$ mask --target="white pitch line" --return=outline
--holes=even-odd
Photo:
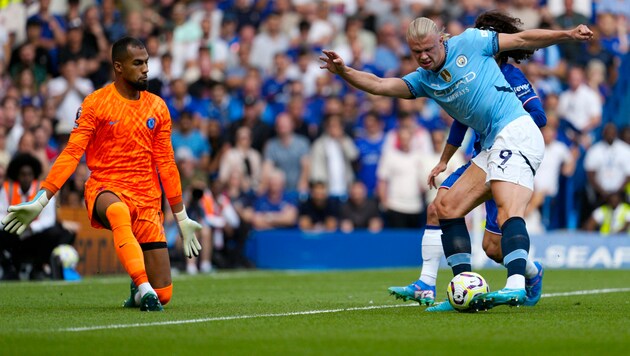
[[[176,325],[217,321],[224,321],[231,320],[276,317],[296,316],[307,315],[334,313],[350,311],[354,311],[380,309],[404,307],[419,306],[415,304],[399,304],[395,305],[388,305],[361,307],[357,307],[325,310],[314,310],[298,312],[264,314],[215,317],[195,319],[145,323],[123,324],[104,325],[100,326],[76,327],[59,329],[56,331],[68,331],[73,332],[88,331],[110,329],[118,329],[136,327],[171,325]]]
[[[77,332],[127,328],[172,325],[177,325],[218,321],[224,321],[244,319],[266,318],[311,315],[343,312],[381,309],[419,306],[419,304],[411,303],[413,304],[403,304],[374,306],[319,310],[315,310],[296,312],[247,315],[241,315],[193,319],[143,323],[102,325],[98,326],[77,327],[57,329],[58,332]],[[630,288],[609,288],[605,289],[585,290],[568,292],[552,293],[543,294],[541,297],[545,298],[562,297],[580,295],[588,295],[626,292],[630,292]]]

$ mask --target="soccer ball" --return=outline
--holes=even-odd
[[[53,249],[52,253],[53,257],[58,257],[61,264],[63,268],[75,268],[79,261],[79,255],[77,251],[73,246],[66,244],[61,244]]]
[[[468,309],[471,301],[477,295],[489,292],[489,286],[483,277],[477,273],[471,272],[464,272],[455,276],[448,285],[447,292],[447,296],[450,303],[457,311],[464,311]]]

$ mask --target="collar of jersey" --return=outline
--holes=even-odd
[[[446,62],[448,54],[448,41],[444,41],[443,46],[444,44],[445,52],[444,61],[440,67],[433,72],[438,73],[443,69],[443,68]]]

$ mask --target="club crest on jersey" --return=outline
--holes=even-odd
[[[461,68],[462,67],[464,67],[467,63],[467,57],[463,55],[461,55],[457,57],[456,61],[456,65]]]
[[[153,129],[154,129],[156,122],[155,118],[152,117],[147,120],[147,127],[152,130]]]
[[[442,70],[439,74],[441,78],[447,82],[449,82],[452,80],[452,76],[450,72],[446,69]]]

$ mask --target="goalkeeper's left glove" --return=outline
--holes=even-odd
[[[28,202],[10,206],[8,209],[8,214],[2,219],[2,223],[4,226],[4,230],[14,234],[21,235],[27,228],[30,224],[40,213],[48,203],[48,199],[45,190],[40,190],[37,194],[34,199]]]
[[[198,256],[201,249],[201,246],[197,239],[195,232],[201,230],[202,226],[188,217],[184,207],[180,212],[174,213],[181,236],[182,236],[183,242],[184,253],[186,257],[190,258]]]

